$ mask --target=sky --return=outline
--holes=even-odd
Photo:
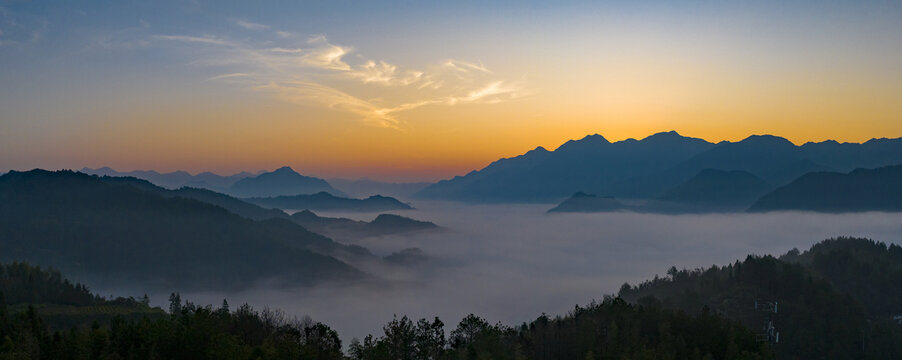
[[[738,141],[752,134],[776,134],[798,143],[831,139],[858,143],[876,137],[902,137],[902,1],[758,1],[424,2],[274,1],[0,1],[0,171],[110,166],[122,171],[139,169],[209,171],[225,174],[289,166],[307,175],[399,181],[430,181],[464,174],[499,158],[521,154],[540,145],[552,149],[569,140],[598,132],[613,141],[672,130],[711,141]]]

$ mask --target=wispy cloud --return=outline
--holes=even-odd
[[[155,35],[154,40],[210,45],[201,57],[193,59],[192,64],[230,68],[230,72],[210,77],[207,81],[233,80],[242,79],[237,83],[271,94],[278,99],[291,103],[322,106],[356,115],[366,123],[386,128],[403,129],[402,123],[398,118],[399,113],[427,106],[452,106],[464,104],[492,104],[520,98],[529,94],[525,89],[524,82],[500,79],[482,63],[450,59],[443,60],[422,69],[406,69],[383,60],[367,59],[359,54],[349,57],[356,51],[353,47],[334,44],[323,34],[305,38],[296,34],[273,29],[266,25],[237,21],[238,26],[257,31],[268,31],[272,39],[262,42],[240,41],[219,36]],[[366,89],[377,85],[383,95],[376,99],[368,99],[355,94],[372,93],[376,89]]]
[[[208,78],[207,81],[211,81],[228,79],[232,78],[247,77],[252,76],[252,74],[246,73],[227,73],[229,74],[224,74]]]
[[[199,43],[215,45],[234,45],[234,44],[226,40],[220,38],[209,36],[202,36],[204,37],[196,36],[174,35],[157,35],[153,38],[163,40],[176,41],[194,43]]]
[[[243,20],[237,20],[236,19],[235,24],[245,29],[250,30],[257,31],[270,29],[270,26],[265,25],[251,22]]]
[[[350,112],[360,116],[364,120],[378,126],[398,129],[399,122],[389,114],[393,111],[378,106],[372,103],[331,87],[313,82],[296,81],[280,82],[273,82],[255,87],[259,90],[271,91],[284,101],[299,104],[321,104],[331,108]]]

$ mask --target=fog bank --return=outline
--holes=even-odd
[[[446,332],[450,331],[464,315],[474,313],[494,322],[500,321],[510,326],[534,319],[542,313],[561,314],[574,307],[616,292],[625,281],[633,284],[665,272],[671,266],[691,268],[725,264],[752,254],[781,254],[795,247],[803,250],[823,239],[842,235],[866,237],[885,242],[899,243],[902,232],[902,214],[869,213],[853,214],[778,213],[746,214],[666,215],[625,213],[571,214],[545,214],[550,205],[469,205],[445,202],[417,202],[416,209],[396,213],[401,215],[434,222],[448,229],[440,232],[360,239],[356,242],[382,256],[409,247],[419,247],[434,258],[430,267],[401,274],[382,274],[396,280],[390,285],[327,286],[289,290],[260,288],[234,293],[182,293],[182,298],[197,303],[219,305],[224,297],[234,306],[246,302],[259,309],[265,305],[283,310],[290,315],[307,315],[338,330],[346,344],[353,337],[361,338],[369,333],[381,334],[381,327],[396,314],[416,318],[438,316],[447,324]],[[377,214],[325,213],[321,216],[341,216],[369,221]],[[168,294],[151,294],[153,304],[165,307]]]

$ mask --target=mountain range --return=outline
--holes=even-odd
[[[335,239],[357,239],[365,237],[440,229],[437,225],[431,222],[415,220],[410,218],[392,214],[380,214],[373,220],[369,222],[355,220],[344,218],[322,217],[309,210],[303,210],[290,215],[292,221],[314,232],[328,236]]]
[[[27,261],[64,270],[84,279],[91,279],[107,284],[132,284],[139,282],[149,287],[214,289],[244,287],[261,280],[276,280],[294,285],[336,280],[355,280],[370,277],[341,259],[372,255],[360,246],[339,244],[324,236],[309,231],[282,213],[256,207],[225,195],[199,189],[168,190],[135,178],[99,177],[68,171],[33,170],[26,172],[12,171],[0,177],[0,261]]]
[[[902,211],[902,164],[871,169],[857,169],[848,173],[828,172],[815,172],[804,175],[789,184],[779,188],[761,198],[750,207],[749,211],[756,212],[784,210],[795,210],[825,212]]]
[[[91,175],[118,177],[132,177],[149,181],[155,185],[170,189],[175,189],[186,187],[206,189],[239,197],[263,197],[287,195],[312,194],[325,191],[337,196],[348,196],[343,192],[334,188],[325,180],[319,178],[301,175],[290,167],[285,166],[270,172],[261,171],[254,174],[247,172],[226,176],[219,175],[209,172],[205,172],[193,175],[185,171],[178,171],[167,173],[140,170],[127,172],[119,172],[107,167],[95,169],[83,168],[80,172]]]
[[[80,170],[80,172],[91,175],[118,177],[133,177],[149,181],[159,186],[172,189],[187,187],[203,188],[218,191],[224,191],[237,181],[244,178],[255,176],[255,174],[248,172],[242,172],[231,175],[224,176],[209,172],[203,172],[196,175],[192,175],[185,171],[177,171],[166,173],[162,173],[151,170],[140,170],[124,172],[120,172],[107,167],[93,169],[85,167]]]
[[[244,200],[251,203],[265,207],[292,210],[319,210],[372,212],[394,210],[406,210],[413,209],[413,207],[394,198],[378,195],[374,195],[364,199],[355,199],[336,196],[328,192],[323,191],[318,193],[307,195],[282,196],[272,197],[259,197],[245,198]]]
[[[707,169],[746,172],[775,187],[784,185],[804,174],[816,171],[850,171],[856,168],[871,168],[902,163],[902,139],[873,139],[863,143],[840,143],[832,141],[795,145],[783,138],[770,135],[754,135],[737,142],[723,141],[715,144],[701,139],[686,137],[672,131],[655,134],[640,140],[628,139],[611,143],[601,135],[591,135],[579,140],[570,140],[553,151],[539,147],[519,156],[497,160],[480,170],[435,183],[414,194],[414,198],[451,200],[470,202],[555,202],[577,192],[636,199],[656,199]]]

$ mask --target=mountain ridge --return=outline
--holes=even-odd
[[[522,203],[548,203],[557,202],[579,191],[636,199],[655,199],[671,188],[690,179],[704,169],[748,172],[775,186],[783,185],[808,172],[844,169],[850,167],[872,167],[890,165],[894,159],[902,159],[902,138],[888,139],[872,139],[864,143],[847,143],[825,142],[797,145],[782,137],[771,135],[751,135],[737,142],[722,141],[715,144],[702,139],[684,136],[674,131],[655,133],[640,140],[629,139],[612,142],[597,134],[566,142],[551,152],[540,147],[520,155],[497,160],[482,168],[463,175],[439,181],[414,194],[414,198],[445,200],[481,203],[501,202]]]

